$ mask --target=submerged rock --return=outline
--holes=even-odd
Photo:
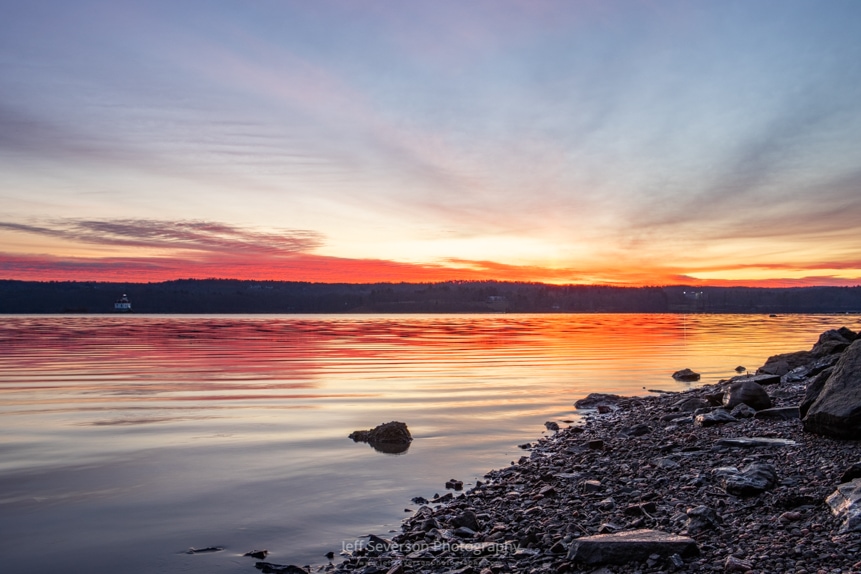
[[[397,454],[405,452],[409,447],[412,437],[405,423],[396,421],[392,421],[381,425],[369,430],[356,430],[347,437],[356,442],[367,442],[376,450],[386,453]]]
[[[684,382],[695,382],[700,380],[701,375],[688,368],[686,368],[681,370],[677,371],[672,374],[673,379]]]

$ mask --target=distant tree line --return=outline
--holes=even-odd
[[[127,293],[135,313],[481,313],[504,312],[520,313],[663,312],[752,313],[830,313],[861,312],[861,286],[851,287],[752,288],[742,287],[626,287],[480,281],[457,281],[438,283],[329,284],[301,282],[253,281],[211,279],[197,280],[188,279],[154,283],[66,282],[37,282],[0,280],[0,313],[110,313],[117,298]]]

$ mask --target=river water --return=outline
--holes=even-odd
[[[689,387],[670,378],[673,371],[688,367],[702,374],[702,384],[733,376],[739,364],[753,371],[771,354],[810,348],[823,330],[845,326],[858,330],[858,316],[675,315],[671,314],[501,315],[191,316],[1,316],[0,323],[0,555],[4,571],[19,573],[64,570],[93,573],[124,572],[254,573],[254,560],[241,554],[266,547],[273,563],[320,564],[365,533],[388,535],[415,506],[410,498],[445,493],[444,483],[452,477],[471,484],[489,470],[510,464],[524,453],[516,445],[542,437],[545,421],[577,420],[573,401],[595,391],[637,395],[652,389],[679,391]],[[385,454],[346,438],[349,433],[392,420],[407,422],[415,440],[403,455]],[[221,552],[188,554],[187,549],[218,546]]]

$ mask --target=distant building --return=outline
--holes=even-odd
[[[124,294],[118,299],[117,299],[114,305],[114,310],[120,312],[131,312],[132,309],[131,304],[126,294]]]

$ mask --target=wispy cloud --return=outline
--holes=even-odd
[[[227,258],[244,257],[250,255],[264,255],[274,257],[287,257],[311,251],[322,244],[321,234],[312,231],[302,230],[258,231],[217,222],[188,220],[170,221],[139,219],[96,220],[67,219],[34,224],[25,224],[0,221],[0,229],[4,229],[94,245],[143,248],[179,251],[190,251],[214,254]]]

